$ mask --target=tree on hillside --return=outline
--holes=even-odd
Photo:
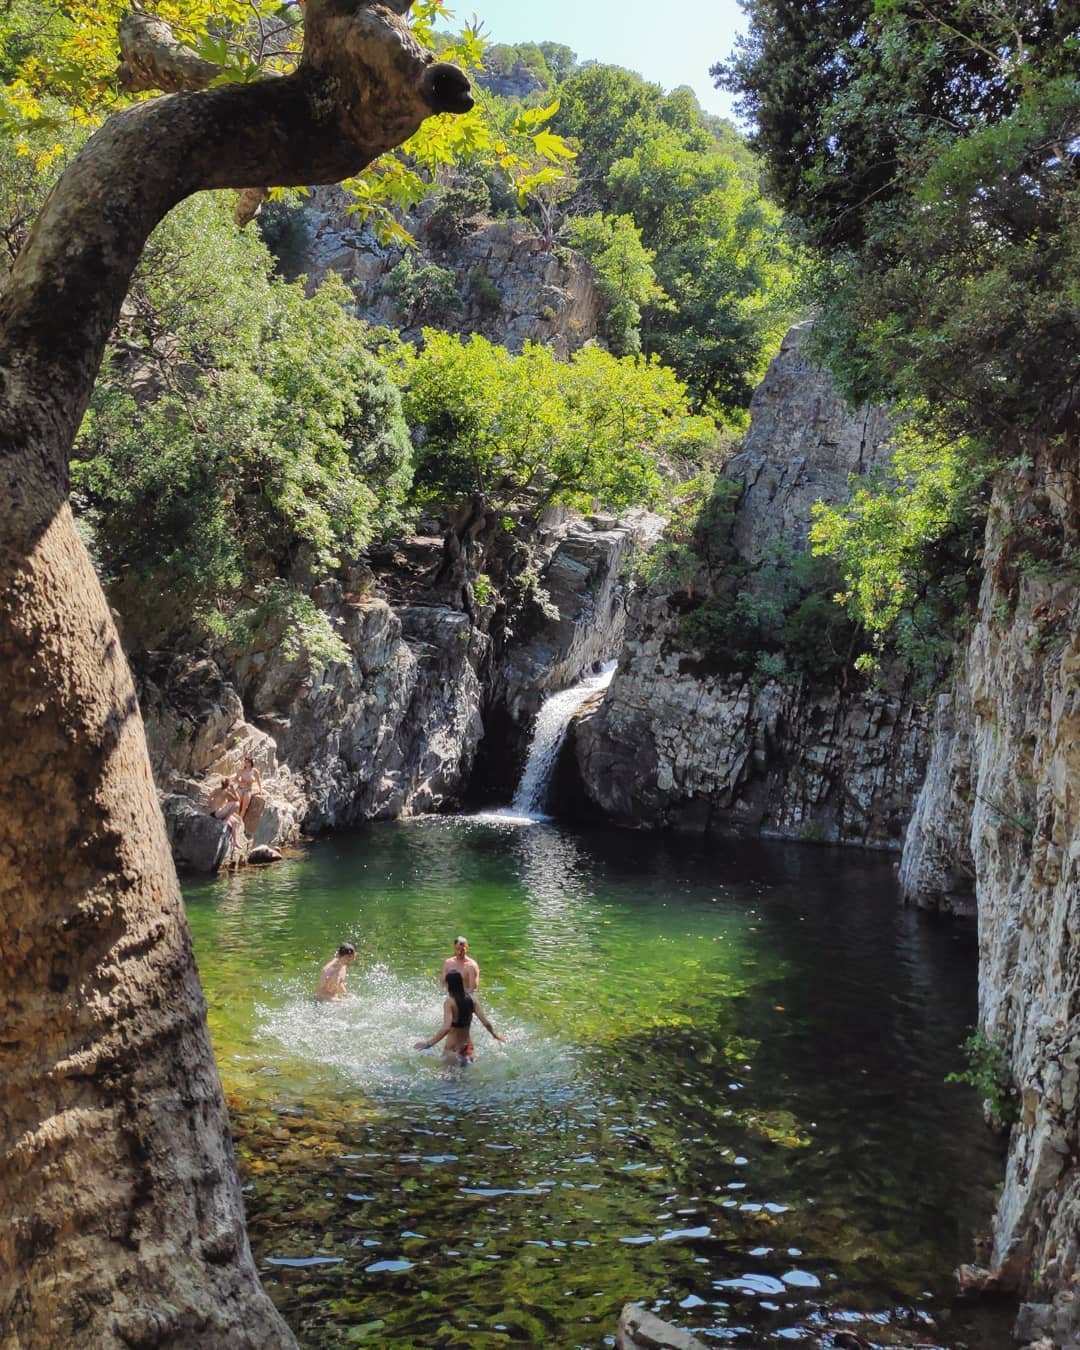
[[[922,438],[917,454],[907,449],[880,492],[860,496],[845,527],[836,513],[819,531],[819,545],[843,559],[851,607],[882,627],[897,622],[902,609],[870,596],[940,597],[939,614],[921,626],[940,628],[974,564],[973,528],[985,510],[986,482],[998,465],[1048,443],[1071,474],[1080,419],[1080,107],[1080,19],[1075,4],[1016,3],[1012,0],[848,0],[842,4],[752,0],[749,35],[715,75],[743,97],[743,110],[759,127],[754,139],[783,205],[797,216],[817,254],[819,316],[814,347],[852,401],[890,402],[908,417],[906,436]],[[933,472],[934,509],[911,510],[912,463],[920,464],[916,479]],[[882,544],[883,525],[896,536]]]
[[[224,636],[239,626],[269,591],[293,602],[297,612],[316,616],[323,649],[346,655],[325,615],[304,599],[312,584],[400,522],[398,511],[411,479],[411,452],[397,389],[369,347],[369,330],[346,312],[353,294],[333,272],[308,298],[302,285],[285,283],[271,276],[271,259],[255,230],[238,231],[221,196],[205,195],[180,205],[151,237],[112,339],[73,453],[72,478],[77,519],[92,529],[92,552],[110,601],[121,614],[128,651]],[[305,645],[298,630],[285,638],[293,649]]]
[[[177,91],[170,97],[136,103],[110,118],[59,179],[0,293],[0,688],[0,733],[5,749],[0,777],[0,1191],[0,1340],[24,1345],[280,1346],[293,1340],[260,1288],[246,1241],[235,1163],[178,887],[156,799],[135,694],[111,616],[67,505],[68,456],[133,270],[152,227],[180,200],[199,190],[327,183],[348,177],[411,135],[433,113],[466,111],[471,103],[466,77],[420,46],[406,24],[410,0],[308,0],[303,55],[295,74],[213,85],[218,69],[177,46],[161,20],[133,13],[120,26],[125,87]]]
[[[535,519],[555,503],[583,510],[654,504],[659,500],[662,468],[700,458],[713,440],[715,427],[709,419],[689,415],[684,388],[673,371],[654,361],[616,357],[592,344],[578,350],[568,362],[558,360],[547,346],[528,342],[518,356],[476,334],[463,343],[456,335],[427,329],[422,350],[404,348],[401,371],[407,420],[424,433],[417,455],[416,492],[421,500],[447,501],[478,493],[497,511]]]
[[[691,390],[699,408],[731,415],[744,409],[789,324],[795,305],[796,252],[785,232],[780,212],[745,178],[727,154],[692,149],[682,134],[666,125],[613,165],[606,181],[615,209],[632,217],[646,246],[654,252],[656,281],[671,303],[646,303],[642,335],[646,349],[672,364]]]
[[[597,213],[572,219],[567,233],[571,244],[591,262],[604,303],[603,332],[615,356],[635,355],[641,351],[640,327],[643,306],[662,303],[666,297],[661,287],[657,284],[653,263],[655,252],[644,247],[639,230],[627,215],[610,217]]]
[[[703,113],[689,88],[668,92],[617,66],[590,64],[579,69],[558,86],[559,105],[551,126],[581,143],[577,166],[579,185],[572,213],[629,218],[648,252],[658,292],[631,297],[640,315],[624,304],[614,310],[610,338],[617,351],[632,350],[640,320],[640,346],[673,365],[701,410],[728,420],[742,421],[752,392],[796,311],[795,285],[800,258],[774,204],[761,195],[759,167],[735,128]],[[598,276],[610,305],[610,271],[598,266]],[[586,250],[596,263],[596,246],[590,239]]]

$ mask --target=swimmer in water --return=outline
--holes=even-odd
[[[462,978],[466,992],[475,994],[478,988],[480,975],[478,963],[468,953],[469,943],[463,935],[454,940],[454,956],[446,959],[444,966],[439,978],[442,985],[447,988],[447,976],[455,970]]]
[[[336,956],[324,966],[321,972],[315,997],[318,1003],[341,1000],[347,997],[345,982],[349,965],[355,960],[356,954],[354,944],[344,943],[339,946]]]
[[[429,1040],[416,1042],[414,1049],[430,1049],[444,1039],[443,1056],[458,1063],[471,1063],[475,1057],[475,1048],[471,1039],[471,1025],[474,1015],[494,1039],[505,1045],[506,1038],[497,1033],[472,995],[465,988],[462,976],[457,970],[449,970],[445,978],[448,995],[444,1003],[442,1028]]]

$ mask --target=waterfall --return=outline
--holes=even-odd
[[[577,685],[549,697],[542,705],[537,716],[527,761],[510,810],[520,816],[541,816],[558,754],[571,720],[589,696],[609,686],[617,663],[612,661]]]

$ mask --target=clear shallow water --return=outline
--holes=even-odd
[[[987,1221],[1002,1167],[972,1091],[943,1084],[975,1016],[975,929],[898,908],[891,861],[871,855],[774,844],[707,843],[628,832],[588,832],[488,817],[400,822],[333,839],[282,865],[186,887],[188,910],[245,1177],[252,1244],[266,1284],[304,1345],[609,1345],[622,1303],[637,1299],[707,1340],[734,1345],[828,1345],[838,1330],[855,1330],[873,1344],[1003,1347],[1008,1341],[951,1304],[953,1270]],[[477,1063],[462,1072],[410,1047],[436,1030],[442,1011],[436,975],[456,933],[466,932],[481,967],[481,1001],[510,1044],[499,1047],[476,1025]],[[310,999],[318,971],[342,939],[358,943],[348,1003],[317,1008]]]

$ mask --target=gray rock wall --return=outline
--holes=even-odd
[[[178,865],[186,870],[215,871],[228,857],[227,828],[208,813],[209,794],[222,775],[235,775],[247,754],[253,754],[263,782],[265,806],[247,844],[278,844],[331,827],[440,809],[461,796],[481,734],[479,671],[490,643],[464,613],[441,606],[405,606],[395,611],[381,599],[339,600],[330,611],[352,656],[349,664],[313,668],[276,650],[251,650],[236,660],[233,685],[209,657],[173,656],[165,667],[145,671],[140,692],[153,764]]]
[[[979,616],[952,692],[942,702],[931,766],[906,845],[902,873],[908,895],[934,898],[951,888],[950,867],[971,868],[978,911],[980,943],[980,1028],[1006,1049],[1019,1093],[1020,1119],[1011,1132],[1007,1174],[994,1223],[993,1275],[1037,1301],[1057,1298],[1057,1306],[1024,1310],[1026,1331],[1065,1346],[1080,1345],[1080,1317],[1075,1288],[1080,1272],[1080,960],[1080,578],[1080,489],[1073,466],[1076,447],[1041,448],[1032,467],[998,485],[987,532]]]
[[[566,247],[547,252],[535,232],[523,221],[480,221],[454,248],[433,250],[424,237],[424,213],[428,205],[408,222],[421,250],[420,263],[436,262],[454,273],[462,304],[439,318],[437,325],[465,333],[479,333],[517,352],[527,340],[545,343],[563,358],[597,336],[603,303],[591,270],[583,258]],[[399,250],[383,247],[345,211],[347,200],[340,189],[316,189],[308,213],[313,231],[305,269],[313,286],[330,271],[340,274],[354,291],[357,315],[374,323],[388,325],[412,340],[431,318],[402,312],[382,290],[383,282],[402,257]],[[481,294],[476,280],[483,277],[498,296],[497,304]]]
[[[535,604],[514,619],[518,626],[493,663],[485,694],[483,715],[487,734],[479,749],[471,796],[477,802],[504,804],[511,801],[526,758],[535,715],[547,695],[575,685],[598,663],[613,659],[621,647],[626,622],[624,564],[641,541],[654,537],[663,519],[640,511],[624,522],[601,516],[583,520],[552,519],[538,544],[542,560],[539,579],[551,614],[540,620]]]
[[[440,602],[420,583],[394,603],[344,592],[336,581],[319,587],[321,601],[350,652],[349,662],[322,668],[288,657],[277,647],[252,648],[231,655],[229,679],[207,654],[151,654],[140,663],[140,696],[154,771],[177,863],[185,870],[212,872],[232,858],[227,827],[210,813],[211,793],[223,776],[234,776],[251,754],[262,778],[261,812],[249,814],[242,845],[280,844],[314,832],[367,820],[439,811],[462,803],[486,722],[492,717],[493,688],[520,715],[522,735],[545,693],[567,687],[616,650],[623,630],[619,567],[645,524],[599,519],[553,521],[543,550],[541,579],[555,612],[503,646],[497,663],[486,627],[491,607],[475,617]],[[492,752],[502,762],[506,757],[501,739]]]
[[[850,688],[809,689],[806,682],[758,686],[743,678],[712,673],[701,653],[686,647],[678,634],[682,603],[654,588],[633,607],[616,676],[601,706],[576,728],[574,743],[586,795],[602,813],[621,820],[697,831],[737,826],[786,837],[898,849],[924,767],[925,717],[900,691],[885,693],[852,679]],[[850,476],[868,472],[888,456],[889,421],[880,409],[849,410],[828,381],[802,354],[808,326],[792,329],[754,397],[747,441],[723,472],[742,488],[732,536],[739,556],[753,565],[779,543],[804,549],[814,501],[846,498]]]

